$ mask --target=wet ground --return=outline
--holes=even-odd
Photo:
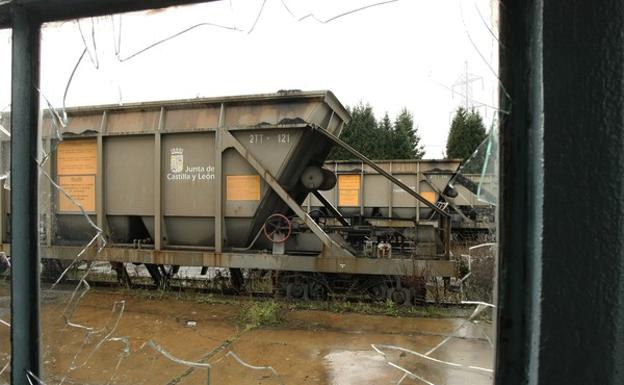
[[[489,324],[474,325],[457,318],[418,318],[302,310],[285,311],[283,322],[276,326],[251,328],[241,323],[241,302],[218,303],[176,298],[173,294],[154,299],[154,293],[148,295],[125,290],[89,290],[78,304],[70,300],[70,291],[47,292],[43,312],[45,383],[50,384],[272,384],[328,384],[335,385],[358,384],[396,384],[405,373],[401,367],[415,376],[405,378],[402,384],[490,384],[492,375],[486,369],[492,367],[493,349],[488,339],[492,332]],[[0,369],[5,364],[9,337],[8,328],[0,324]],[[435,347],[458,328],[457,335],[425,358],[405,351],[398,351],[381,345],[393,345],[423,354]],[[7,320],[6,307],[8,300],[0,303],[5,312],[3,318]],[[6,372],[0,375],[0,382],[7,382]],[[374,350],[371,344],[376,344],[379,351]]]

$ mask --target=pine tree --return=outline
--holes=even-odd
[[[392,123],[389,116],[386,111],[383,118],[378,122],[379,137],[379,141],[378,145],[382,151],[380,155],[377,159],[393,159],[394,139],[394,132]]]
[[[424,146],[420,145],[421,138],[417,133],[417,129],[414,129],[414,123],[412,114],[404,107],[396,118],[394,124],[393,137],[394,135],[393,158],[396,159],[421,159],[424,155]]]
[[[377,142],[379,138],[376,119],[369,103],[365,104],[361,102],[352,108],[348,107],[347,108],[352,118],[350,122],[345,127],[341,135],[341,139],[369,158],[374,158],[382,153],[377,147]],[[338,160],[355,159],[350,153],[340,147],[335,147],[329,157],[331,159]]]
[[[344,127],[341,137],[344,141],[369,158],[378,160],[391,159],[421,159],[424,154],[424,148],[420,143],[420,138],[414,126],[412,114],[404,108],[393,123],[387,113],[377,122],[370,104],[360,103],[352,108],[347,108],[352,118],[349,124]],[[344,149],[335,147],[328,159],[339,160],[355,159],[354,157]]]
[[[420,144],[421,138],[417,133],[419,128],[417,125],[416,127],[413,131],[416,139],[414,143],[415,154],[414,155],[414,159],[421,159],[425,156],[425,152],[424,145]]]
[[[486,130],[480,115],[476,110],[467,111],[464,107],[459,107],[452,121],[446,145],[446,155],[448,159],[460,159],[463,161],[470,157],[480,144],[486,137]]]

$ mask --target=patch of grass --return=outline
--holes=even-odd
[[[286,322],[286,312],[300,310],[327,311],[337,313],[351,313],[373,315],[383,315],[395,317],[431,317],[435,318],[456,317],[466,317],[473,309],[447,307],[431,304],[425,306],[419,305],[405,306],[396,304],[391,301],[379,302],[350,301],[343,299],[330,299],[326,301],[295,301],[285,302],[278,299],[273,299],[265,301],[252,297],[246,298],[223,296],[217,294],[178,290],[153,290],[137,288],[128,288],[124,287],[112,290],[131,296],[149,301],[154,301],[170,299],[193,302],[199,304],[230,305],[240,307],[239,322],[250,328],[266,326],[274,326]],[[113,289],[101,288],[96,288],[92,290],[109,292]]]
[[[270,300],[268,301],[252,301],[242,305],[240,316],[240,320],[245,324],[248,329],[253,328],[267,326],[274,326],[280,324],[284,318],[283,310],[284,311],[282,304],[274,300]]]
[[[208,294],[200,293],[195,293],[192,297],[190,296],[187,298],[197,303],[202,304],[238,304],[240,301],[236,299],[228,297],[219,296],[212,293],[206,293]]]
[[[338,301],[332,301],[328,302],[326,307],[320,310],[326,310],[339,313],[351,312],[355,313],[368,314],[373,314],[376,312],[374,307],[369,303],[346,301],[340,300]]]
[[[386,315],[395,317],[399,315],[400,313],[399,309],[396,303],[389,299],[385,301],[384,308],[384,314]]]
[[[445,313],[442,308],[430,305],[423,308],[426,315],[426,317],[432,317],[437,318],[444,317]]]
[[[389,300],[385,302],[358,302],[342,300],[315,301],[300,301],[290,302],[286,305],[288,310],[294,311],[299,310],[310,310],[327,311],[337,313],[352,313],[374,315],[383,315],[395,317],[401,316],[414,317],[430,317],[434,318],[457,317],[463,317],[471,312],[462,308],[447,308],[430,304],[426,306],[418,305],[406,306],[397,304]]]

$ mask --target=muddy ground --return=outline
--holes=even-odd
[[[250,326],[241,321],[241,308],[248,305],[243,301],[220,303],[179,298],[174,295],[157,296],[125,290],[90,289],[75,307],[69,290],[44,291],[43,320],[44,379],[46,384],[185,384],[284,384],[288,385],[307,384],[396,384],[405,373],[387,362],[397,364],[432,384],[491,384],[491,375],[480,369],[455,369],[446,364],[383,348],[386,357],[374,350],[370,344],[394,345],[422,353],[436,346],[463,324],[456,335],[429,356],[438,360],[485,368],[492,368],[493,350],[488,338],[492,335],[491,325],[483,321],[479,327],[460,318],[423,318],[399,316],[371,315],[311,310],[283,310],[283,321],[273,326]],[[0,324],[0,369],[5,365],[9,348],[9,328]],[[5,292],[0,305],[0,318],[8,320],[8,301]],[[237,362],[232,353],[251,366],[270,366],[275,370],[247,367]],[[402,384],[422,384],[427,382],[407,377]],[[8,370],[0,375],[0,383],[8,382]]]

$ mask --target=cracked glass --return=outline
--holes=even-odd
[[[497,114],[507,114],[509,96],[498,81],[498,4],[494,1],[413,2],[403,1],[363,2],[259,1],[251,3],[234,0],[51,23],[43,25],[40,130],[38,151],[42,296],[42,375],[28,373],[32,384],[102,383],[107,384],[379,384],[490,384],[493,376],[498,159]],[[10,148],[10,33],[1,30],[2,54],[0,61],[0,166],[3,250],[9,250]],[[448,159],[447,134],[459,107],[481,116],[483,136],[463,159]],[[0,383],[8,383],[10,371],[10,252],[1,254]],[[397,135],[409,119],[424,153],[424,159],[375,158],[384,135]],[[331,142],[314,133],[318,128],[349,139],[349,130],[369,130],[364,143],[348,142],[397,180],[385,179],[361,158],[332,159]],[[367,107],[374,114],[372,127],[347,123],[366,115]],[[418,201],[395,182],[402,182],[422,197]],[[451,229],[443,229],[442,215],[449,218]],[[443,245],[444,231],[449,231],[450,245]],[[331,89],[333,94],[309,91]],[[383,125],[386,112],[393,118]]]

